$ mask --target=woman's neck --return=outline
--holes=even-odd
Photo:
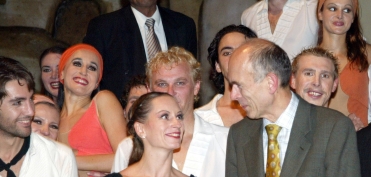
[[[77,111],[87,107],[91,102],[91,98],[87,96],[77,96],[72,94],[68,92],[65,92],[64,98],[64,102],[61,113],[66,114],[67,116],[72,114]]]
[[[332,52],[336,55],[344,55],[345,53],[345,57],[347,53],[346,34],[342,35],[330,34],[324,31],[323,36],[322,42],[320,45],[320,47],[330,51]]]
[[[173,151],[171,150],[167,150],[156,148],[147,148],[144,152],[144,153],[141,159],[138,163],[138,169],[145,175],[156,177],[169,177],[174,176],[173,171],[172,163],[173,159]]]

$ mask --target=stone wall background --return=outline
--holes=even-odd
[[[56,44],[63,44],[63,37],[60,42],[52,36],[56,13],[58,6],[63,0],[0,0],[0,55],[21,60],[29,68],[36,78],[37,84],[37,91],[41,89],[40,81],[40,73],[38,65],[38,57],[44,49]],[[214,94],[213,88],[211,84],[208,80],[208,75],[210,67],[206,59],[207,55],[207,48],[217,31],[223,27],[230,24],[239,24],[241,11],[258,0],[160,0],[160,5],[182,13],[194,19],[198,30],[199,53],[198,57],[202,64],[202,73],[203,83],[201,95],[201,104],[207,103]],[[371,24],[369,19],[371,18],[371,12],[367,9],[371,7],[371,0],[359,0],[361,11],[361,21],[363,28],[364,35],[369,42],[371,41]],[[111,12],[120,9],[122,6],[127,5],[129,0],[94,0],[103,6],[103,12]],[[10,26],[22,26],[22,28],[17,28],[11,29]],[[79,28],[87,28],[80,25]],[[213,20],[204,20],[211,18]],[[81,30],[86,32],[86,29]]]

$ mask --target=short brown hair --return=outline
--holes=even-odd
[[[294,75],[298,71],[299,65],[299,60],[304,56],[308,56],[312,55],[314,56],[326,58],[331,61],[334,67],[334,79],[337,79],[339,74],[338,68],[339,66],[337,58],[330,52],[329,51],[319,47],[315,47],[313,48],[305,49],[294,58],[292,65],[292,72]]]

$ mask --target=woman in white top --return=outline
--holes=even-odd
[[[240,106],[237,101],[231,100],[230,95],[231,88],[230,88],[226,77],[225,76],[228,71],[228,64],[230,57],[234,50],[250,38],[256,38],[257,36],[252,30],[242,25],[230,25],[225,27],[218,32],[210,45],[208,49],[208,60],[211,64],[212,70],[210,77],[217,89],[218,93],[209,103],[195,110],[196,115],[197,114],[205,120],[211,123],[222,126],[229,127],[240,120],[247,115],[244,110]]]

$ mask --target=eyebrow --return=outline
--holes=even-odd
[[[233,47],[227,46],[225,47],[223,47],[220,51],[233,49]]]
[[[9,101],[12,102],[23,101],[27,99],[24,97],[16,97],[12,99]]]

